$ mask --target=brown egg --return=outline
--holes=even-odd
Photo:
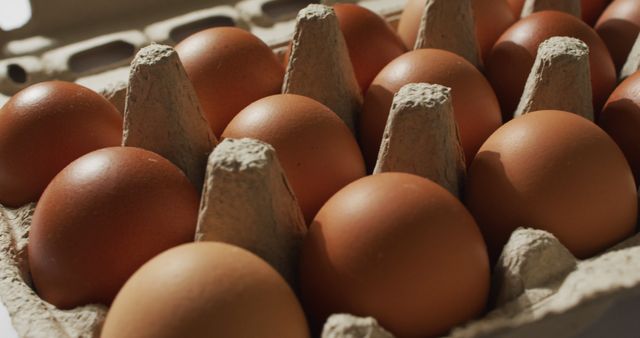
[[[367,90],[370,84],[381,69],[394,59],[407,51],[402,41],[385,20],[375,13],[363,7],[353,4],[337,4],[333,6],[342,32],[346,42],[357,80],[363,92]]]
[[[144,263],[157,254],[169,248],[193,240],[197,218],[199,197],[194,187],[182,172],[169,161],[154,153],[142,149],[129,147],[114,147],[94,151],[74,161],[57,175],[44,192],[34,212],[29,239],[28,250],[30,271],[37,292],[45,300],[63,310],[90,303],[110,304],[118,291],[128,278]]]
[[[58,81],[51,81],[32,85],[14,95],[0,110],[0,203],[6,206],[17,207],[37,200],[45,188],[58,172],[75,159],[91,151],[106,147],[119,145],[122,137],[122,117],[118,110],[102,96],[84,87],[73,83]]]
[[[595,25],[596,22],[611,1],[612,0],[581,0],[582,20],[591,26]]]
[[[581,5],[582,17],[583,21],[592,26],[595,24],[598,18],[605,9],[610,2],[610,0],[581,0]],[[513,13],[516,18],[520,18],[521,13],[525,2],[525,0],[507,0],[508,3]]]
[[[640,184],[640,71],[634,74],[621,83],[611,95],[599,117],[598,124],[609,134],[622,150],[633,171],[636,182],[636,184]]]
[[[222,134],[223,138],[254,138],[271,144],[274,148],[300,205],[306,220],[310,222],[323,204],[336,192],[349,183],[365,175],[365,168],[362,156],[355,139],[349,129],[337,115],[328,108],[315,100],[302,96],[290,94],[283,94],[269,97],[257,101],[246,108],[232,120]]]
[[[524,6],[525,0],[506,0],[513,14],[516,19],[520,19],[521,17],[522,10]]]
[[[419,83],[423,82],[442,85],[452,88],[453,104],[455,117],[460,131],[461,141],[466,156],[467,164],[471,161],[481,145],[501,124],[501,115],[498,102],[492,88],[482,74],[472,65],[461,57],[446,51],[434,49],[421,49],[404,54],[387,65],[377,76],[366,95],[362,113],[359,119],[359,134],[360,142],[367,166],[370,170],[374,167],[394,94],[403,86],[410,83]]]
[[[486,60],[492,47],[495,42],[504,31],[516,21],[515,18],[505,0],[472,0],[472,5],[475,19],[476,33],[478,39],[478,43],[481,50],[482,58]],[[409,0],[406,4],[399,23],[398,29],[398,33],[408,48],[413,49],[417,38],[420,21],[425,6],[426,0]]]
[[[220,136],[225,127],[238,112],[254,101],[267,96],[280,93],[284,77],[284,68],[270,48],[258,38],[245,30],[233,27],[216,27],[196,33],[179,43],[175,48],[196,91],[205,116],[216,136]]]
[[[162,253],[141,267],[127,282],[117,296],[107,316],[101,338],[188,338],[222,337],[301,338],[310,337],[303,311],[293,292],[279,274],[265,262],[248,251],[228,244],[213,242],[201,242],[182,245]]]
[[[505,32],[496,43],[486,64],[487,76],[493,87],[500,101],[502,113],[505,121],[509,120],[513,115],[523,92],[527,79],[535,60],[539,44],[549,38],[556,36],[567,36],[577,38],[585,42],[589,47],[594,111],[599,112],[616,84],[616,71],[606,46],[592,28],[574,16],[559,11],[543,11],[532,14],[516,23]]]
[[[316,217],[303,244],[300,262],[300,278],[302,299],[311,319],[320,324],[332,313],[349,313],[361,316],[372,316],[398,337],[430,337],[444,335],[452,328],[483,313],[489,290],[489,269],[487,251],[480,232],[472,217],[459,200],[437,184],[418,176],[401,173],[384,173],[363,178],[347,186],[331,198],[322,208]]]
[[[616,0],[611,3],[602,14],[595,25],[595,29],[605,43],[609,50],[613,59],[617,69],[620,70],[626,61],[640,30],[640,3],[636,0]]]
[[[465,201],[483,233],[493,260],[497,258],[512,232],[519,227],[531,227],[552,232],[577,258],[587,258],[604,250],[634,233],[637,211],[637,193],[632,173],[622,153],[610,137],[593,123],[577,115],[560,111],[537,111],[512,120],[496,131],[483,145],[469,169]]]

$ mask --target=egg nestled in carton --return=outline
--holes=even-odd
[[[163,155],[183,170],[192,181],[205,182],[196,238],[228,242],[245,248],[261,257],[278,271],[296,291],[295,275],[290,269],[296,260],[295,253],[306,228],[295,198],[272,149],[254,141],[223,141],[209,158],[205,177],[206,146],[215,143],[211,133],[202,129],[202,114],[193,105],[193,92],[186,91],[164,98],[168,87],[183,88],[183,79],[164,87],[161,81],[151,81],[135,90],[131,87],[128,101],[129,145],[141,145]],[[596,318],[598,311],[585,311],[605,305],[610,300],[638,294],[634,288],[640,278],[631,266],[639,265],[633,246],[638,240],[632,239],[601,256],[579,262],[551,234],[538,230],[519,229],[513,233],[494,269],[494,286],[497,290],[496,309],[483,320],[452,332],[451,336],[470,337],[540,333],[540,329],[563,335],[578,333],[586,327],[577,325],[567,328],[563,323],[570,318]],[[409,171],[436,181],[454,193],[460,190],[464,169],[459,143],[447,141],[433,148],[433,142],[397,136],[416,125],[410,122],[403,124],[398,116],[412,116],[416,114],[395,114],[394,123],[389,119],[376,171]],[[26,299],[36,304],[34,319],[45,318],[40,321],[49,337],[59,326],[48,319],[54,316],[66,332],[78,332],[79,336],[97,335],[103,312],[92,307],[65,311],[57,310],[38,300],[18,278],[10,283],[28,295]],[[348,77],[342,80],[318,72],[324,84],[305,92],[332,109],[344,119],[357,112],[357,83]],[[349,316],[342,315],[329,318],[323,335],[340,338],[347,332],[377,332],[383,337],[391,336],[372,319],[359,319]],[[406,149],[414,144],[429,149],[428,153],[443,160],[439,164],[400,154],[413,154]],[[348,69],[346,50],[333,54],[335,69]],[[300,67],[298,77],[284,87],[304,92],[304,74]],[[28,221],[18,224],[3,217],[2,225],[17,228],[12,234],[23,234]],[[132,79],[144,79],[155,72],[167,73],[160,62],[155,62],[146,76],[132,74]],[[25,314],[16,312],[16,306],[25,301],[8,298],[10,310],[19,323]],[[150,121],[145,115],[154,116],[159,112],[160,122],[149,127],[140,121]],[[450,140],[457,140],[457,131],[449,116],[448,128]],[[188,135],[187,139],[168,143],[162,136],[168,134],[178,137]],[[156,82],[160,83],[159,89],[149,96],[141,95]],[[193,112],[187,119],[171,112],[183,109]],[[20,222],[29,218],[28,208],[18,212]],[[17,325],[25,335],[35,324]],[[256,223],[264,224],[267,219],[275,220],[266,227],[254,227]],[[237,191],[220,200],[222,191]],[[10,239],[5,247],[10,251],[16,249]],[[14,266],[7,269],[17,276],[21,272]],[[323,44],[309,44],[305,48],[317,49]],[[261,231],[277,236],[253,236]],[[243,207],[252,212],[238,214],[238,210]],[[15,216],[13,210],[6,210],[3,215]],[[247,231],[236,231],[240,225],[247,227]],[[291,335],[304,336],[303,330]],[[75,322],[71,315],[84,319]],[[327,19],[317,26],[326,27]],[[142,108],[155,105],[153,111]],[[289,80],[296,77],[289,70]],[[24,245],[24,238],[14,242]],[[1,296],[4,303],[7,298],[3,292]],[[334,83],[348,84],[341,88]],[[135,103],[134,97],[143,98]],[[583,306],[589,300],[590,307]],[[296,55],[305,55],[304,50]]]

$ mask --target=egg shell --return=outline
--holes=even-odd
[[[609,98],[603,110],[600,114],[598,121],[598,125],[610,135],[623,152],[632,169],[637,184],[640,183],[640,72],[637,72],[628,78],[619,85]]]
[[[162,253],[141,267],[126,283],[116,298],[107,316],[102,333],[102,338],[132,338],[225,337],[302,338],[309,337],[308,327],[301,307],[293,292],[279,274],[264,261],[244,249],[227,244],[215,242],[201,242],[182,245]]]
[[[599,112],[616,85],[616,71],[606,46],[595,31],[579,19],[571,15],[556,11],[540,11],[532,14],[522,19],[506,30],[493,47],[492,52],[486,64],[486,74],[500,101],[502,113],[505,121],[509,120],[513,115],[523,92],[525,84],[536,57],[539,44],[551,37],[558,36],[566,36],[580,39],[588,45],[590,50],[590,65],[594,111]]]
[[[582,20],[591,26],[594,26],[598,19],[609,4],[612,0],[581,0]]]
[[[474,14],[476,33],[483,60],[487,58],[494,43],[504,31],[516,21],[516,20],[509,7],[504,0],[473,0],[471,1]],[[409,0],[406,4],[399,23],[398,29],[398,33],[408,48],[413,50],[417,37],[421,18],[424,11],[426,0]]]
[[[219,136],[232,118],[250,103],[267,96],[280,93],[284,77],[284,68],[270,48],[258,38],[245,30],[233,27],[216,27],[195,33],[178,44],[175,48],[195,89],[204,113],[215,135]]]
[[[519,227],[530,227],[551,232],[578,258],[588,258],[610,247],[634,233],[637,213],[637,193],[632,173],[621,151],[607,134],[593,123],[577,115],[561,111],[537,111],[512,120],[496,131],[481,148],[468,171],[465,202],[481,228],[493,261],[497,258],[512,232]]]
[[[119,145],[122,135],[122,117],[116,108],[103,97],[89,89],[73,83],[58,81],[49,81],[30,86],[15,94],[0,110],[0,203],[6,206],[17,207],[37,200],[45,188],[58,172],[75,159],[94,150],[106,147]]]
[[[364,162],[356,140],[342,120],[327,107],[312,99],[294,94],[282,94],[272,96],[256,101],[240,112],[229,124],[222,134],[222,138],[254,138],[270,144],[275,148],[279,160],[299,202],[307,223],[311,221],[322,205],[336,192],[349,183],[365,175]]]
[[[607,6],[611,1],[609,0],[581,0],[581,4],[582,18],[584,22],[592,26],[594,25],[600,16]],[[521,13],[525,2],[525,0],[506,0],[513,13],[516,18],[520,18]]]
[[[501,115],[497,98],[485,77],[471,64],[460,56],[443,50],[433,49],[421,49],[409,52],[399,57],[387,65],[374,80],[365,96],[365,100],[358,127],[359,139],[368,169],[372,170],[375,164],[394,95],[403,86],[410,83],[422,83],[439,84],[451,88],[455,118],[460,132],[461,143],[465,153],[467,164],[471,161],[479,148],[489,135],[501,125]]]
[[[599,18],[595,26],[597,32],[605,43],[609,50],[616,66],[619,71],[624,64],[640,31],[640,3],[635,0],[616,0],[609,5]]]
[[[118,291],[128,278],[144,263],[157,254],[169,248],[193,240],[197,218],[199,197],[195,189],[183,173],[167,160],[154,153],[139,148],[127,147],[114,147],[94,151],[74,161],[57,175],[44,192],[34,211],[28,245],[29,265],[35,288],[43,299],[61,309],[67,309],[86,304],[95,303],[110,304]]]
[[[394,59],[408,50],[400,38],[384,19],[377,14],[361,6],[354,4],[335,4],[333,7],[337,17],[341,31],[345,39],[355,74],[362,92],[366,92],[370,84],[381,69]]]
[[[506,0],[506,1],[510,8],[513,14],[516,19],[520,19],[523,7],[524,7],[525,0]]]
[[[377,319],[383,327],[399,337],[430,337],[444,334],[451,328],[475,317],[483,312],[489,291],[489,268],[486,247],[475,221],[459,200],[443,188],[429,180],[414,175],[402,173],[382,173],[360,179],[342,189],[324,205],[312,223],[302,248],[300,263],[300,278],[302,301],[311,319],[320,324],[332,313],[348,313],[360,316],[371,316]]]

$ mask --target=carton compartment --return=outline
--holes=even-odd
[[[600,336],[633,337],[639,327],[634,315],[640,303],[640,235],[635,236],[599,256],[579,262],[550,234],[539,230],[519,229],[512,236],[494,272],[495,308],[484,317],[453,330],[450,337],[483,337]],[[236,7],[222,6],[197,11],[147,26],[143,34],[139,31],[128,31],[130,38],[124,38],[123,32],[71,44],[51,51],[41,58],[37,56],[21,57],[0,61],[0,90],[6,97],[0,97],[0,104],[20,88],[40,80],[54,77],[77,80],[108,97],[123,111],[127,84],[128,64],[139,49],[150,41],[176,43],[197,30],[218,26],[238,26],[259,32],[264,28],[294,18],[299,9],[318,1],[251,0],[238,3]],[[34,204],[13,210],[0,206],[0,268],[6,273],[0,280],[0,300],[6,307],[19,337],[98,337],[106,311],[103,306],[90,305],[67,311],[59,310],[39,298],[31,287],[25,248],[27,243],[31,217]],[[354,337],[348,332],[362,332],[356,337],[392,337],[373,320],[339,315],[329,320],[324,337]],[[390,0],[366,0],[362,4],[382,14],[391,22],[396,22],[404,1]],[[282,48],[291,36],[293,25],[273,26],[279,38],[268,42],[270,46]]]

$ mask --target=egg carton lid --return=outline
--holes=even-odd
[[[207,27],[233,25],[249,30],[261,38],[277,51],[286,46],[292,34],[296,11],[312,2],[307,0],[249,0],[239,1],[219,0],[213,5],[193,0],[189,1],[174,0],[102,1],[82,7],[72,0],[32,0],[33,19],[22,28],[8,32],[0,32],[0,105],[16,92],[34,82],[57,78],[77,82],[104,94],[122,110],[130,61],[138,50],[153,41],[173,45],[191,33]],[[587,261],[577,261],[563,251],[563,247],[548,234],[534,230],[523,229],[514,233],[503,262],[507,262],[493,278],[502,279],[501,305],[484,317],[452,331],[450,337],[537,337],[541,336],[594,337],[608,336],[635,337],[640,325],[634,315],[640,307],[640,234],[603,254]],[[42,301],[31,291],[23,305],[17,305],[8,285],[28,286],[29,282],[24,260],[19,254],[24,251],[33,205],[17,210],[0,207],[0,265],[4,274],[0,282],[0,337],[59,337],[76,336],[91,337],[99,335],[99,327],[105,311],[103,307],[90,306],[68,311],[59,311]],[[391,22],[396,21],[406,0],[364,0],[359,3],[383,15]],[[351,337],[338,330],[329,332],[324,337]],[[35,326],[36,322],[50,331],[24,330],[30,325]],[[347,317],[346,325],[361,323],[373,325],[372,321],[351,321]],[[557,270],[549,269],[548,261],[561,263]],[[552,245],[540,247],[536,245],[541,241]]]

